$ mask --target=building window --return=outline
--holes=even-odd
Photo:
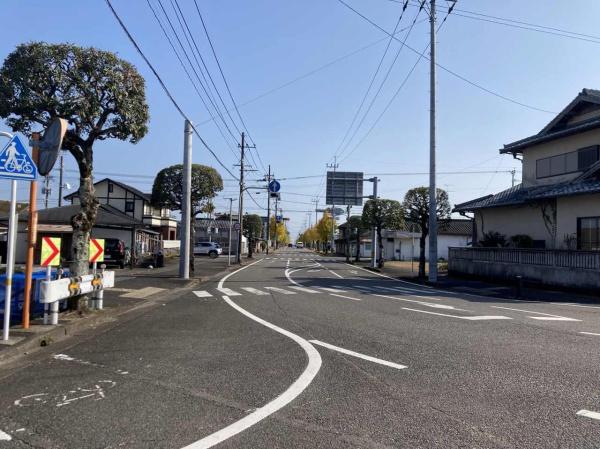
[[[600,217],[588,217],[584,218],[578,218],[577,228],[578,244],[578,249],[583,250],[593,250],[595,251],[600,250]]]
[[[134,212],[134,201],[126,201],[125,204],[125,212]]]
[[[108,191],[109,193],[113,193],[113,189],[114,187],[112,183],[108,183]]]
[[[585,170],[600,159],[599,146],[596,145],[580,149],[576,151],[537,160],[536,163],[536,178],[542,178],[567,174]]]

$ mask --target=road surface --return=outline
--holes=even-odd
[[[275,253],[218,280],[175,294],[156,306],[133,312],[123,319],[100,328],[89,330],[0,372],[0,448],[10,448],[534,448],[600,448],[600,306],[571,303],[567,293],[562,303],[527,302],[447,292],[396,280],[342,263],[342,259],[317,256],[307,250],[286,250]]]

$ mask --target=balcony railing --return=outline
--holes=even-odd
[[[449,248],[449,260],[468,260],[475,263],[480,262],[545,266],[549,267],[579,269],[590,270],[600,270],[600,251],[559,250],[547,249],[527,249],[505,248]]]

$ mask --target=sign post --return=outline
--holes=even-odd
[[[60,265],[60,258],[61,238],[45,237],[42,240],[40,264],[41,266],[46,267],[46,281],[52,281],[52,266],[56,266]],[[58,324],[58,302],[56,302],[51,305],[52,318],[51,316],[51,324],[55,325]],[[43,321],[45,325],[48,324],[48,304],[44,302],[44,312]]]
[[[21,180],[34,181],[37,176],[37,167],[29,155],[24,145],[18,137],[5,132],[0,132],[0,135],[10,138],[10,140],[0,153],[0,179],[11,179],[11,200],[9,216],[9,226],[7,248],[7,260],[3,331],[2,341],[9,341],[10,313],[12,294],[12,283],[14,271],[14,263],[17,226],[16,201],[17,180]]]
[[[98,239],[90,238],[89,243],[89,248],[88,252],[89,256],[89,260],[93,265],[93,274],[96,275],[97,273],[97,262],[104,262],[104,253],[105,239]],[[101,304],[102,298],[93,297],[91,305],[93,309],[94,308],[99,309]]]

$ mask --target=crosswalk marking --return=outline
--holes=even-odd
[[[239,296],[242,294],[228,288],[222,287],[221,288],[217,288],[217,290],[218,290],[225,295],[230,296]]]
[[[196,291],[192,292],[198,297],[201,298],[212,297],[213,295],[207,291]]]
[[[289,286],[288,288],[294,289],[300,291],[307,293],[319,293],[318,291],[303,287],[299,286]]]
[[[269,295],[269,293],[257,289],[252,287],[242,287],[242,289],[253,294],[260,296]]]
[[[280,293],[285,295],[289,295],[296,294],[296,292],[289,291],[281,288],[275,287],[263,287],[266,289]]]

